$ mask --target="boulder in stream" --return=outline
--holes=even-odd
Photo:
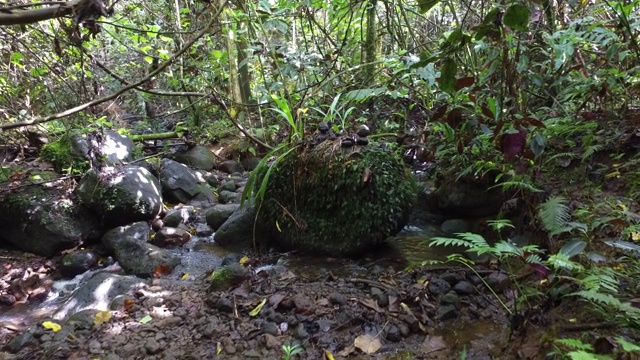
[[[160,182],[162,186],[162,191],[165,198],[170,202],[187,204],[192,201],[212,203],[216,202],[216,197],[212,190],[207,186],[207,182],[203,175],[196,171],[191,170],[185,165],[169,159],[163,159],[161,162]]]

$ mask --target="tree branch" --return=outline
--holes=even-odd
[[[185,52],[199,39],[208,33],[209,29],[217,22],[217,18],[224,8],[224,4],[217,9],[216,13],[212,16],[212,20],[182,48],[171,56],[168,60],[158,67],[157,69],[138,81],[134,82],[107,96],[91,101],[59,113],[45,117],[37,117],[34,119],[26,121],[0,125],[0,131],[6,130],[43,123],[67,117],[82,111],[92,106],[114,99],[124,93],[141,85],[161,72],[176,60],[180,56]]]

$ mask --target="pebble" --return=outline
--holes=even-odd
[[[465,295],[474,294],[476,291],[475,287],[470,283],[466,281],[460,281],[453,286],[453,290],[457,293],[461,295]]]
[[[430,282],[428,286],[428,290],[431,295],[438,296],[448,293],[451,289],[451,285],[445,280],[441,278],[435,278],[430,281]]]
[[[162,351],[162,348],[159,342],[154,339],[149,339],[144,343],[144,348],[147,354],[153,355],[157,354]]]
[[[329,297],[329,300],[332,304],[337,305],[345,305],[347,302],[347,297],[342,294],[337,292],[333,292]]]

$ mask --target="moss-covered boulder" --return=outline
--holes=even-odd
[[[399,157],[379,144],[343,148],[339,140],[324,142],[314,148],[291,152],[280,160],[270,175],[259,215],[260,224],[269,228],[274,241],[283,247],[336,256],[354,255],[373,248],[401,230],[406,224],[417,193],[416,182]]]
[[[76,135],[65,135],[57,140],[44,145],[41,150],[40,155],[41,159],[53,165],[56,171],[59,172],[71,168],[82,172],[89,168],[86,155],[89,150],[85,140]]]

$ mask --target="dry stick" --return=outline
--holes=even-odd
[[[109,95],[86,103],[56,114],[41,118],[20,122],[0,125],[0,131],[38,124],[51,121],[69,116],[101,103],[114,99],[127,91],[137,87],[143,84],[169,66],[180,56],[185,52],[199,39],[205,35],[216,22],[218,17],[228,2],[224,2],[213,16],[211,21],[192,39],[186,43],[184,47],[174,54],[164,63],[155,70],[136,82],[132,83]]]

